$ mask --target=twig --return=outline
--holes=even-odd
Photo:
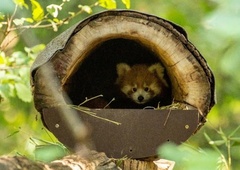
[[[102,109],[106,109],[114,100],[115,102],[115,98],[111,98],[113,99]]]
[[[164,123],[164,127],[166,125],[168,120],[170,116],[171,110],[169,110],[168,114]]]
[[[89,144],[85,142],[89,141],[89,133],[88,129],[82,121],[78,115],[76,111],[72,110],[68,107],[66,107],[65,102],[70,103],[70,99],[66,96],[68,95],[63,93],[65,92],[57,90],[59,89],[61,85],[59,79],[57,79],[54,70],[51,69],[53,68],[51,64],[51,63],[48,62],[39,68],[39,74],[45,79],[42,79],[46,82],[45,89],[47,91],[49,91],[53,101],[57,103],[58,103],[58,109],[59,109],[58,113],[59,115],[62,119],[62,123],[66,125],[69,129],[70,130],[70,134],[73,138],[75,142],[75,150],[78,151],[78,146],[82,146],[82,148],[87,148],[85,147]],[[88,153],[87,154],[88,150],[83,149],[81,153],[82,155],[87,157]]]
[[[42,25],[41,24],[46,21],[47,22],[46,20],[43,20],[33,25],[25,25],[14,28],[12,28],[8,31],[13,31],[21,29],[30,29],[41,28],[45,28],[52,27],[52,24],[48,24]],[[70,15],[70,16],[63,19],[62,18],[62,22],[54,23],[57,25],[55,26],[60,26],[68,22],[74,18],[75,17],[79,15],[83,12],[85,11],[82,9],[81,9],[74,15]],[[98,5],[98,3],[95,3],[89,6],[92,7],[90,8],[94,7]],[[46,17],[50,14],[49,13],[44,16],[45,17]]]
[[[118,125],[122,125],[120,124],[122,123],[114,121],[109,119],[98,116],[97,115],[97,114],[89,109],[90,108],[79,106],[81,107],[74,105],[67,105],[74,109],[82,112],[94,117],[102,120],[107,121],[114,124]]]
[[[84,101],[77,106],[81,106],[86,103],[97,98],[102,97],[104,96],[101,94],[96,96],[95,96],[88,99],[86,96],[85,100],[86,101]]]

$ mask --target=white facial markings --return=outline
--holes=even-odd
[[[138,88],[136,84],[132,86],[133,85],[126,85],[121,88],[121,90],[127,97],[132,99],[135,103],[142,104],[146,103],[161,92],[161,87],[157,86],[159,85],[155,83],[150,84],[152,85],[147,86],[145,82],[143,88]]]
[[[126,85],[122,87],[121,90],[121,91],[129,97],[129,90],[130,92],[132,90],[132,86],[128,85]]]
[[[131,97],[133,101],[139,104],[143,104],[150,100],[151,98],[151,96],[149,92],[147,92],[143,89],[137,89],[137,91],[133,93],[132,93]]]

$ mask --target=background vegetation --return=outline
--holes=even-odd
[[[163,157],[177,161],[176,169],[225,169],[239,169],[240,151],[240,132],[239,128],[240,114],[240,71],[239,67],[240,63],[240,3],[236,0],[194,0],[190,1],[184,0],[151,0],[150,4],[148,0],[134,1],[122,0],[84,0],[80,1],[66,0],[61,1],[57,0],[48,1],[40,0],[2,0],[0,8],[0,100],[0,155],[13,155],[18,154],[27,156],[34,159],[40,159],[38,149],[44,144],[52,144],[59,145],[53,135],[45,130],[34,107],[29,82],[29,68],[39,52],[44,49],[45,45],[52,39],[71,26],[91,14],[108,9],[123,8],[128,8],[156,15],[181,25],[187,32],[189,38],[202,54],[208,62],[214,73],[216,81],[217,103],[209,114],[207,123],[198,133],[193,136],[183,145],[179,147],[169,144],[160,148],[159,151]],[[202,168],[205,164],[208,167]]]

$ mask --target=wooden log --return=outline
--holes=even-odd
[[[50,116],[49,110],[55,107],[72,104],[77,105],[81,103],[87,98],[101,94],[104,96],[102,102],[96,102],[92,108],[99,108],[102,103],[107,103],[113,99],[119,97],[114,85],[117,77],[116,69],[116,65],[121,62],[125,62],[131,65],[142,63],[146,64],[161,63],[166,70],[166,74],[165,78],[171,88],[160,103],[166,105],[173,103],[180,103],[180,106],[188,106],[194,111],[189,114],[195,114],[197,110],[197,128],[193,131],[195,132],[205,123],[207,115],[215,103],[215,84],[213,74],[204,58],[196,48],[188,39],[185,31],[180,27],[173,23],[158,17],[134,11],[124,10],[117,10],[115,11],[107,11],[94,15],[75,25],[57,37],[49,43],[44,51],[38,56],[31,69],[31,82],[33,89],[34,101],[37,109],[42,115],[43,123],[48,117],[55,120],[48,120],[48,122],[55,122],[59,119]],[[120,109],[135,109],[135,114],[137,118],[136,105],[124,105],[124,102],[116,100],[108,106],[112,109],[119,109],[119,105],[121,105]],[[45,79],[41,72],[46,64],[50,64],[55,78]],[[196,115],[188,116],[188,121],[195,122]],[[54,90],[50,90],[46,87],[46,83],[54,86]],[[121,117],[121,114],[116,114],[113,110],[112,114],[117,117]],[[173,128],[165,133],[171,134]],[[138,120],[133,118],[129,123]],[[142,125],[137,123],[136,129]],[[154,132],[150,127],[148,132]],[[144,110],[145,114],[150,111]],[[72,141],[74,146],[77,142]],[[118,140],[118,136],[113,140]],[[178,140],[179,144],[183,140]],[[128,134],[130,137],[135,135]],[[65,123],[59,126],[65,126]],[[104,128],[108,129],[108,125]],[[99,126],[96,123],[95,127]],[[179,129],[175,128],[176,132]]]
[[[0,159],[0,169],[3,170],[17,170],[21,169],[34,170],[74,170],[78,169],[79,170],[170,170],[172,169],[164,168],[160,168],[153,162],[142,161],[129,159],[121,159],[119,160],[107,158],[105,154],[103,153],[98,153],[94,151],[93,150],[91,157],[92,158],[84,158],[76,154],[69,155],[61,159],[53,161],[49,163],[45,163],[37,161],[34,161],[25,157],[21,156],[1,156]]]
[[[105,60],[108,61],[96,68],[99,69],[103,68],[114,74],[100,75],[108,79],[110,83],[114,83],[115,69],[113,65],[120,61],[129,61],[133,63],[142,60],[146,62],[156,62],[157,60],[163,64],[166,70],[172,89],[172,101],[176,101],[189,104],[198,109],[204,117],[215,103],[214,78],[212,73],[205,60],[192,43],[188,41],[185,31],[180,27],[170,22],[160,18],[146,14],[141,13],[134,11],[109,11],[97,14],[77,24],[68,30],[51,42],[43,53],[39,55],[32,67],[32,74],[34,77],[36,69],[46,62],[52,62],[63,87],[75,102],[80,101],[75,95],[78,90],[73,84],[77,84],[74,80],[84,62],[88,58],[102,58],[98,62]],[[139,44],[139,51],[145,49],[149,50],[149,55],[142,58],[138,52],[134,55],[131,51],[129,54],[120,52],[126,48],[122,45],[122,41],[126,42],[125,44]],[[91,57],[92,53],[100,48],[106,52],[99,56]],[[110,42],[106,45],[113,43],[118,47],[112,47],[104,46],[106,42]],[[46,107],[42,102],[34,101],[40,107]],[[83,83],[88,78],[83,76],[82,79],[77,79]],[[32,86],[39,86],[36,82],[32,81]],[[115,48],[114,50],[119,52],[114,53],[108,48]],[[94,71],[92,66],[88,71]],[[33,90],[34,96],[38,95]],[[95,85],[101,87],[101,83]],[[90,76],[94,76],[94,74],[89,73]],[[153,59],[152,55],[158,58]],[[126,47],[128,51],[132,50]],[[93,62],[90,67],[95,64]],[[90,83],[85,86],[90,86]],[[205,118],[200,121],[205,121]],[[124,54],[126,56],[120,56]]]

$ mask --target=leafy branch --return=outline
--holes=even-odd
[[[26,102],[30,102],[32,97],[31,96],[29,84],[29,79],[24,78],[22,81],[19,77],[29,77],[29,69],[31,64],[39,52],[44,49],[45,45],[41,44],[31,48],[25,48],[25,51],[16,51],[9,54],[7,50],[14,50],[15,45],[20,41],[20,35],[27,30],[32,29],[41,28],[39,29],[48,28],[52,28],[54,32],[59,30],[57,29],[64,24],[68,24],[72,19],[81,14],[85,12],[89,14],[93,12],[93,7],[99,6],[108,9],[115,9],[117,6],[115,0],[99,0],[91,5],[85,5],[77,4],[78,10],[73,12],[69,11],[67,16],[61,18],[59,15],[63,10],[66,5],[71,0],[63,0],[58,4],[48,4],[45,8],[36,0],[30,0],[31,8],[29,6],[24,0],[14,0],[15,5],[15,9],[11,15],[6,15],[0,12],[0,26],[1,30],[0,35],[0,76],[3,77],[0,81],[0,94],[1,98],[15,97],[17,95],[22,101]],[[17,17],[19,10],[26,10],[31,12],[31,17],[26,16],[22,17]],[[125,4],[126,8],[130,7],[130,0],[122,0],[122,3]],[[24,92],[21,92],[21,88],[25,89]],[[20,75],[18,74],[24,72],[24,74]]]
[[[219,140],[213,140],[206,134],[208,133],[204,133],[204,135],[207,140],[214,150],[220,154],[221,158],[221,160],[227,170],[230,170],[232,166],[231,154],[232,146],[237,143],[239,144],[240,140],[240,138],[239,137],[235,137],[236,132],[239,131],[240,127],[239,125],[232,133],[228,135],[223,132],[222,129],[217,130],[217,132],[221,137],[223,139]],[[227,156],[225,156],[219,148],[219,147],[223,145],[227,146],[226,147],[227,152]]]

